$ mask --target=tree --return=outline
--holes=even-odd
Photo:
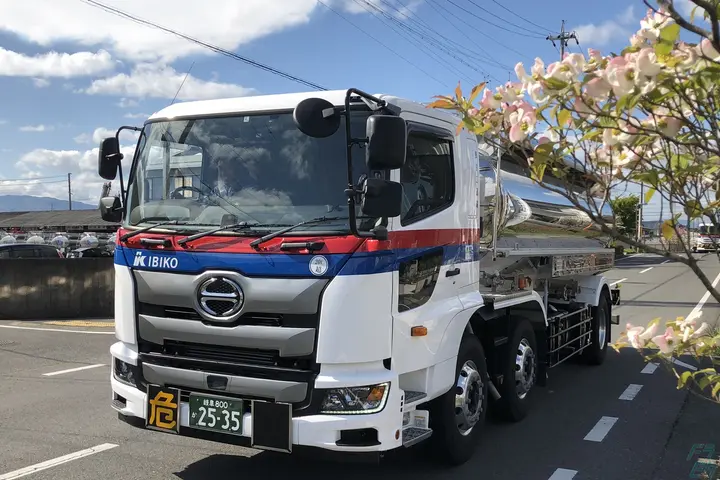
[[[437,96],[429,107],[456,110],[462,117],[458,129],[466,128],[502,150],[527,162],[537,185],[567,198],[575,207],[584,212],[609,236],[644,251],[663,255],[689,266],[716,300],[720,302],[720,295],[693,258],[689,224],[694,220],[708,218],[717,227],[714,213],[720,206],[720,109],[720,0],[684,0],[694,6],[690,15],[680,15],[675,0],[643,0],[650,9],[627,46],[618,54],[604,55],[590,48],[587,56],[577,53],[566,54],[562,60],[547,65],[538,57],[528,72],[522,62],[515,65],[516,81],[490,89],[482,82],[465,97],[459,84],[452,96]],[[637,241],[633,232],[608,223],[600,213],[612,194],[642,183],[648,188],[642,202],[647,203],[657,194],[669,207],[669,219],[662,223],[662,237],[680,242],[680,254],[670,251],[667,244],[653,246]],[[628,326],[628,338],[642,336],[642,342],[632,344],[638,348],[652,345],[661,349],[659,355],[666,357],[691,351],[701,353],[712,352],[720,338],[709,336],[707,327],[694,328],[694,318],[669,324],[662,336],[640,327]],[[556,178],[569,174],[570,166],[583,171],[593,186],[581,192],[542,181],[545,173],[550,170]],[[720,383],[717,373],[718,360],[714,359],[713,387]],[[708,347],[707,351],[695,347],[701,343]]]
[[[611,206],[616,219],[616,228],[622,235],[629,236],[634,236],[637,231],[637,224],[639,209],[639,197],[635,195],[630,195],[626,196],[621,196],[608,200]]]

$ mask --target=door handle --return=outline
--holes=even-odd
[[[450,277],[455,276],[460,274],[460,270],[459,268],[455,268],[447,271],[445,276],[448,277]]]

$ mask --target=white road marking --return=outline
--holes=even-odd
[[[694,371],[698,370],[698,368],[692,365],[682,361],[678,359],[673,358],[673,363],[679,366],[681,366],[690,370]]]
[[[645,365],[646,366],[642,369],[641,373],[646,374],[653,374],[656,370],[658,368],[658,364],[653,363],[649,363]]]
[[[639,272],[641,274],[646,272],[652,269],[653,268],[655,267],[650,267],[648,268],[647,268]]]
[[[671,261],[672,260],[666,260],[662,262],[661,263],[660,265],[666,264],[667,263]]]
[[[52,376],[75,372],[105,366],[105,364],[94,364],[96,365],[92,365],[74,368],[48,373],[43,374],[43,376]]]
[[[579,471],[560,468],[555,470],[555,471],[549,479],[550,480],[572,480]]]
[[[596,442],[602,442],[603,440],[617,421],[619,419],[616,417],[611,417],[603,416],[591,430],[584,438],[584,440]]]
[[[701,312],[704,305],[710,297],[711,295],[709,291],[706,291],[705,293],[698,303],[694,308],[689,315],[689,317],[695,316]],[[716,277],[712,283],[712,286],[714,289],[720,280],[720,272]]]
[[[44,470],[66,463],[94,454],[109,450],[118,446],[115,444],[106,443],[87,449],[83,450],[30,466],[1,475],[0,476],[0,480],[11,480],[19,478]]]
[[[4,325],[0,325],[0,328],[16,329],[23,330],[41,331],[52,332],[73,333],[94,334],[109,335],[113,335],[116,333],[113,331],[95,331],[73,330],[46,328],[28,327],[18,326]]]
[[[630,384],[620,396],[618,400],[623,400],[630,401],[634,399],[640,391],[642,389],[642,385],[638,384]]]
[[[621,259],[616,259],[615,262],[621,261],[624,260],[635,257],[642,254],[637,253],[635,254],[630,255],[620,258]]]
[[[614,286],[619,283],[627,280],[627,278],[623,278],[621,279],[609,284],[610,287]]]

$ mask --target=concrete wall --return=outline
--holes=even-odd
[[[0,319],[14,320],[37,319],[59,319],[112,318],[114,310],[114,280],[113,257],[101,258],[53,259],[0,259]]]

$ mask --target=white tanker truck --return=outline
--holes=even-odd
[[[112,406],[123,420],[143,428],[289,453],[298,445],[336,451],[375,454],[428,441],[447,463],[463,463],[473,455],[489,407],[515,422],[525,417],[534,389],[545,384],[549,369],[572,357],[591,365],[603,364],[619,297],[601,273],[613,267],[614,256],[587,226],[589,220],[560,198],[549,196],[527,178],[520,165],[503,158],[498,172],[497,159],[469,132],[456,133],[457,118],[411,101],[353,90],[262,96],[173,104],[146,121],[132,162],[122,162],[117,135],[101,142],[99,175],[108,181],[130,168],[130,183],[118,197],[102,197],[99,208],[106,221],[121,222],[115,253],[115,323],[117,342],[112,347]]]

